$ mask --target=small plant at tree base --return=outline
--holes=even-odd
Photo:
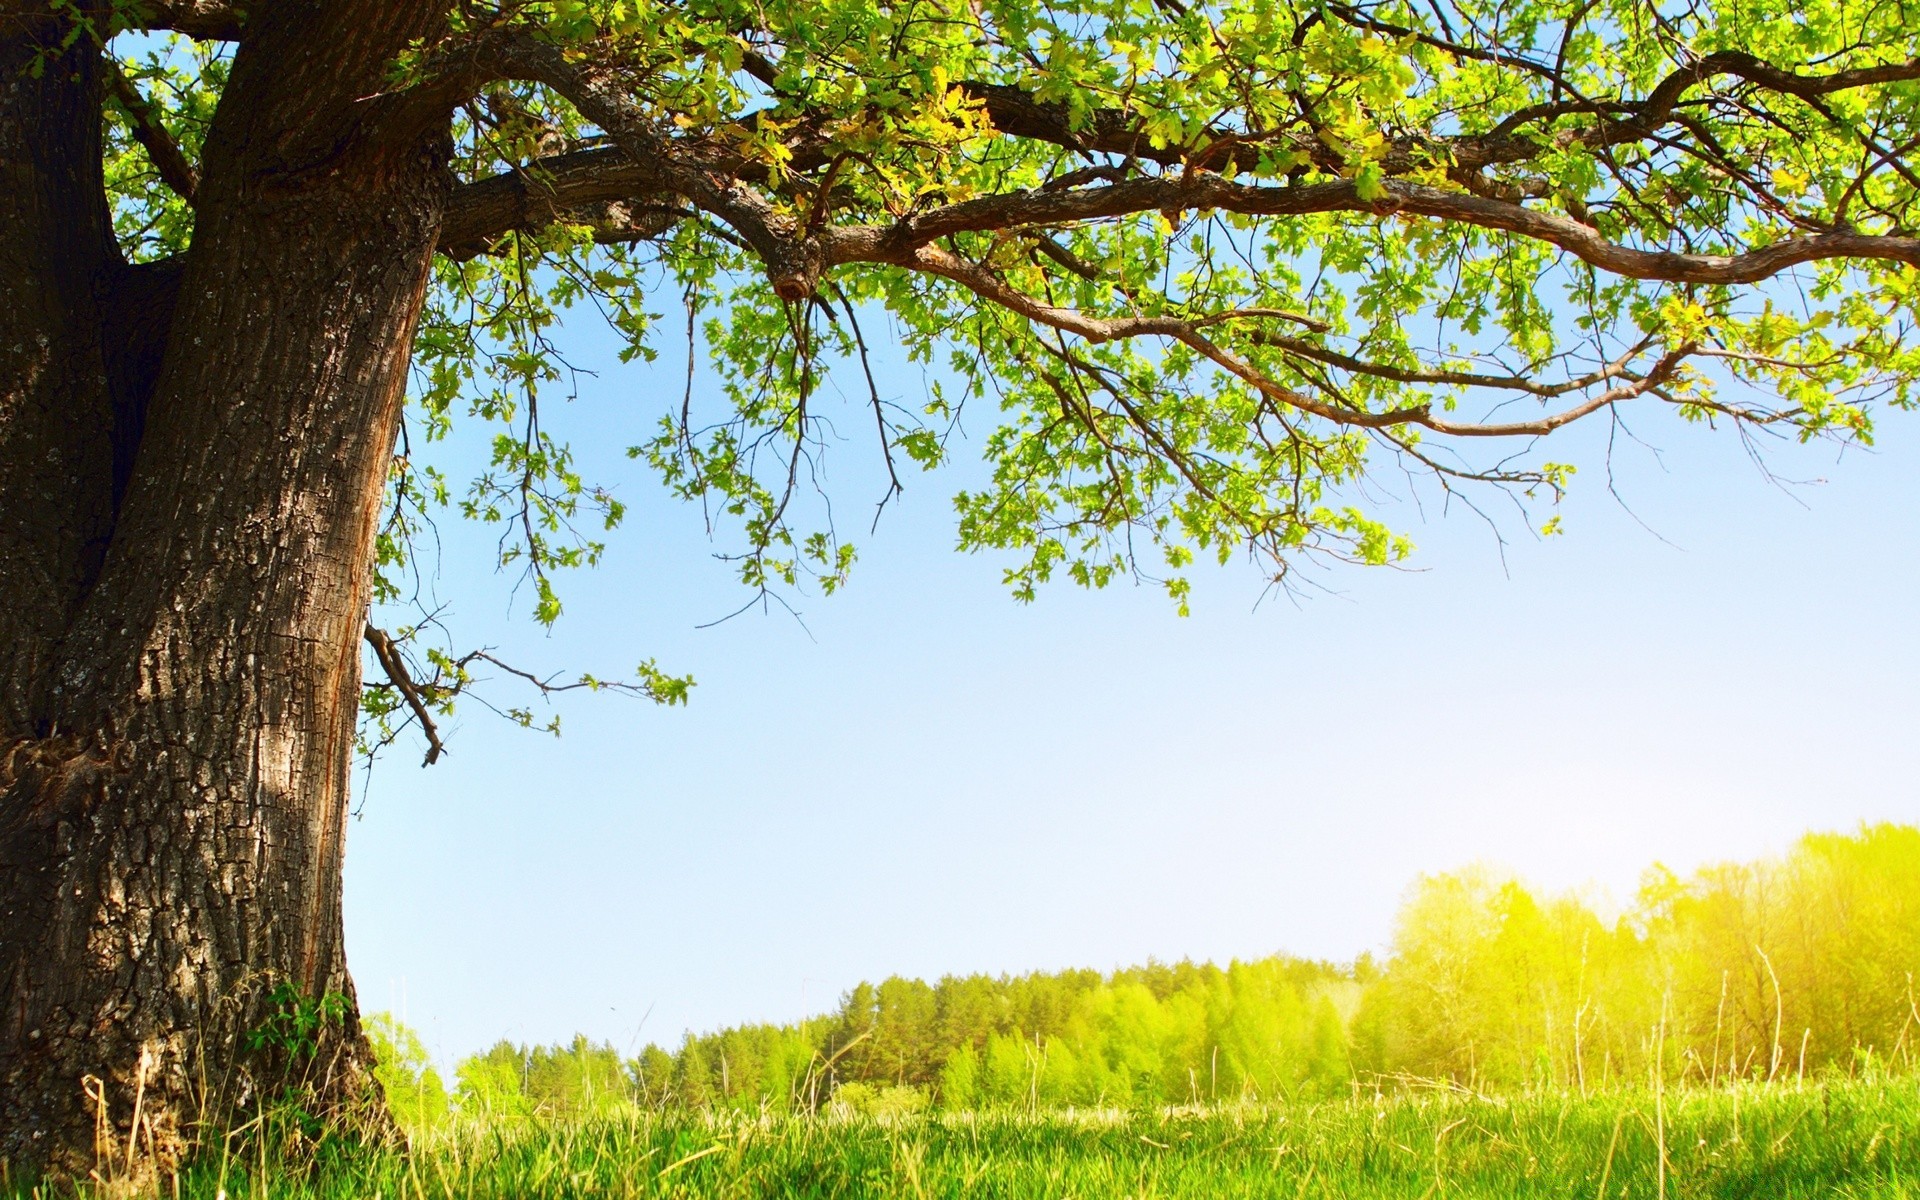
[[[278,1051],[290,1059],[312,1060],[319,1051],[322,1033],[326,1028],[342,1024],[349,1009],[349,1000],[342,992],[330,991],[317,996],[306,995],[290,983],[284,982],[275,986],[266,996],[273,1010],[245,1036],[248,1050],[259,1051],[269,1049]]]

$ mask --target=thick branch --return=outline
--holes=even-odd
[[[449,200],[439,242],[442,251],[460,259],[484,252],[493,240],[513,230],[536,229],[596,206],[616,202],[666,204],[674,195],[655,162],[635,161],[617,147],[601,147],[545,158],[527,168],[509,171],[456,188]]]
[[[1605,271],[1630,278],[1690,284],[1743,284],[1759,282],[1799,264],[1832,259],[1882,260],[1920,265],[1920,238],[1847,232],[1809,234],[1729,256],[1634,248],[1609,241],[1588,224],[1512,202],[1398,180],[1382,181],[1380,196],[1365,200],[1352,180],[1276,186],[1247,185],[1197,171],[1184,176],[1143,178],[1092,188],[1043,189],[989,196],[925,211],[890,225],[829,226],[822,231],[824,266],[856,262],[908,262],[914,249],[951,234],[1061,225],[1152,211],[1221,210],[1252,215],[1297,216],[1341,212],[1379,216],[1418,215],[1505,231],[1548,242]],[[461,258],[481,251],[487,241],[513,229],[539,227],[587,205],[625,199],[641,206],[668,205],[682,187],[696,185],[711,198],[718,189],[713,177],[668,161],[675,148],[668,146],[639,162],[615,146],[575,152],[458,188],[450,202],[440,248]],[[740,216],[757,251],[770,246],[779,260],[808,265],[814,251],[742,183],[732,183],[715,214]]]
[[[1380,164],[1389,177],[1383,194],[1362,200],[1356,184],[1338,180],[1300,186],[1240,185],[1193,168],[1228,164],[1252,170],[1276,138],[1329,172],[1345,169],[1340,151],[1297,130],[1257,138],[1225,133],[1195,158],[1183,147],[1152,148],[1139,133],[1137,117],[1120,109],[1098,109],[1076,124],[1065,105],[1041,100],[1017,85],[963,82],[955,86],[980,103],[994,128],[1006,135],[1182,169],[1181,176],[1124,180],[1104,170],[1107,188],[1061,187],[985,198],[921,214],[886,229],[829,229],[825,263],[874,259],[873,241],[887,240],[894,255],[954,232],[1098,219],[1139,211],[1219,208],[1249,214],[1292,215],[1339,211],[1384,215],[1406,212],[1508,231],[1550,242],[1605,270],[1634,278],[1689,283],[1751,283],[1803,262],[1850,257],[1915,262],[1920,240],[1839,231],[1807,235],[1740,255],[1687,255],[1612,244],[1584,222],[1529,209],[1519,202],[1525,189],[1480,177],[1479,168],[1531,159],[1557,142],[1601,147],[1644,138],[1669,120],[1688,89],[1721,74],[1806,100],[1860,87],[1920,78],[1920,60],[1804,76],[1737,52],[1721,52],[1675,71],[1640,101],[1545,103],[1514,114],[1492,133],[1445,138],[1400,138]],[[659,125],[628,98],[633,83],[611,67],[571,61],[549,46],[521,38],[485,52],[493,69],[552,85],[616,138],[617,146],[565,155],[460,189],[451,207],[443,248],[460,255],[512,228],[543,224],[580,205],[618,199],[652,203],[676,193],[733,225],[766,260],[781,294],[808,295],[823,263],[810,230],[793,229],[756,190],[765,168],[744,159],[727,140],[681,134]],[[1550,139],[1518,133],[1526,123],[1576,113],[1601,118],[1591,127]],[[790,171],[804,171],[822,161],[823,136],[814,130],[789,141]],[[1405,182],[1394,175],[1444,162],[1465,192]]]
[[[1245,185],[1213,175],[1196,173],[1177,178],[1146,178],[1103,187],[995,195],[931,210],[886,226],[848,226],[829,229],[828,263],[871,261],[909,264],[915,250],[949,234],[1068,223],[1153,211],[1220,210],[1252,215],[1296,216],[1340,211],[1378,216],[1416,215],[1509,232],[1553,244],[1598,268],[1620,276],[1653,281],[1699,284],[1745,284],[1759,282],[1799,264],[1830,259],[1883,260],[1920,266],[1920,238],[1834,231],[1792,238],[1737,254],[1715,255],[1639,249],[1608,241],[1594,228],[1564,216],[1533,210],[1514,203],[1397,180],[1382,181],[1376,197],[1363,199],[1358,183],[1339,180],[1292,186]]]
[[[1399,137],[1391,144],[1381,166],[1393,175],[1427,164],[1451,164],[1456,177],[1468,176],[1484,167],[1526,161],[1544,152],[1550,144],[1538,138],[1516,136],[1513,131],[1526,122],[1552,116],[1621,112],[1625,119],[1606,120],[1569,140],[1593,146],[1615,145],[1644,137],[1670,120],[1675,107],[1690,89],[1718,76],[1731,75],[1763,88],[1817,104],[1821,97],[1866,86],[1920,79],[1920,60],[1806,76],[1773,66],[1743,52],[1723,50],[1670,73],[1643,101],[1618,100],[1599,108],[1585,101],[1540,105],[1511,117],[1493,132],[1445,137]],[[1195,165],[1218,169],[1231,164],[1243,171],[1257,170],[1262,154],[1277,141],[1323,168],[1336,168],[1344,162],[1344,154],[1305,132],[1278,131],[1257,139],[1215,130],[1211,145],[1196,154],[1184,146],[1154,148],[1141,132],[1139,118],[1122,110],[1100,107],[1076,125],[1067,104],[1037,100],[1030,90],[1013,85],[964,81],[955,86],[980,104],[996,130],[1008,135],[1046,142],[1078,151],[1116,154],[1164,166]],[[1450,46],[1465,56],[1528,69],[1557,79],[1550,69],[1503,53]],[[1404,35],[1411,31],[1362,20],[1365,26]],[[1426,37],[1429,44],[1450,45]]]
[[[145,6],[146,19],[139,22],[139,28],[153,31],[167,30],[200,40],[219,41],[239,41],[243,36],[247,14],[243,6],[214,0],[174,0]]]
[[[1690,87],[1719,75],[1734,75],[1763,88],[1810,100],[1866,86],[1920,79],[1920,59],[1838,71],[1822,75],[1803,75],[1779,68],[1742,51],[1720,51],[1703,57],[1698,62],[1673,73],[1657,87],[1644,104],[1648,111],[1666,113]]]
[[[791,220],[776,213],[767,199],[738,178],[738,156],[702,142],[675,136],[661,127],[629,97],[631,82],[611,67],[590,62],[575,63],[553,46],[528,38],[518,38],[499,50],[498,61],[517,76],[546,84],[572,103],[581,114],[607,132],[632,162],[650,165],[667,188],[731,225],[762,258],[776,293],[790,301],[813,295],[824,262],[817,240],[795,229]]]

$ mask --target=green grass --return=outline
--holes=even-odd
[[[305,1170],[262,1169],[250,1156],[206,1161],[158,1194],[188,1197],[399,1198],[728,1197],[1160,1197],[1214,1200],[1243,1197],[1439,1200],[1443,1197],[1551,1197],[1557,1200],[1676,1197],[1920,1197],[1920,1082],[1908,1080],[1669,1094],[1660,1114],[1652,1093],[1488,1099],[1437,1093],[1303,1105],[1176,1113],[930,1116],[893,1121],[626,1114],[573,1123],[468,1123],[416,1139],[411,1152],[325,1149]]]

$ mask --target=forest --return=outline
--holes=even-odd
[[[1387,955],[1334,964],[1280,956],[1227,964],[1155,963],[1119,970],[887,980],[855,986],[832,1013],[791,1024],[748,1025],[688,1037],[674,1050],[651,1044],[632,1057],[582,1037],[560,1047],[501,1043],[459,1062],[449,1083],[435,1068],[417,1035],[384,1013],[370,1021],[387,1096],[406,1127],[428,1128],[459,1112],[497,1118],[586,1116],[628,1108],[885,1116],[926,1110],[1024,1112],[1212,1106],[1426,1089],[1476,1096],[1598,1093],[1616,1089],[1909,1075],[1920,1062],[1920,827],[1881,823],[1849,833],[1808,833],[1779,858],[1706,867],[1685,878],[1656,865],[1624,906],[1580,894],[1544,895],[1483,866],[1420,878],[1407,892]]]

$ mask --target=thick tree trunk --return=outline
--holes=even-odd
[[[343,960],[339,884],[372,539],[446,187],[445,116],[415,121],[378,96],[395,52],[434,27],[434,4],[285,2],[263,7],[239,53],[205,153],[193,244],[181,263],[128,268],[113,247],[100,188],[98,55],[84,40],[35,76],[21,65],[60,34],[50,17],[24,35],[0,28],[0,272],[12,290],[0,319],[0,935],[0,1158],[13,1169],[76,1175],[160,1170],[195,1142],[289,1093],[316,1115],[376,1101]]]

